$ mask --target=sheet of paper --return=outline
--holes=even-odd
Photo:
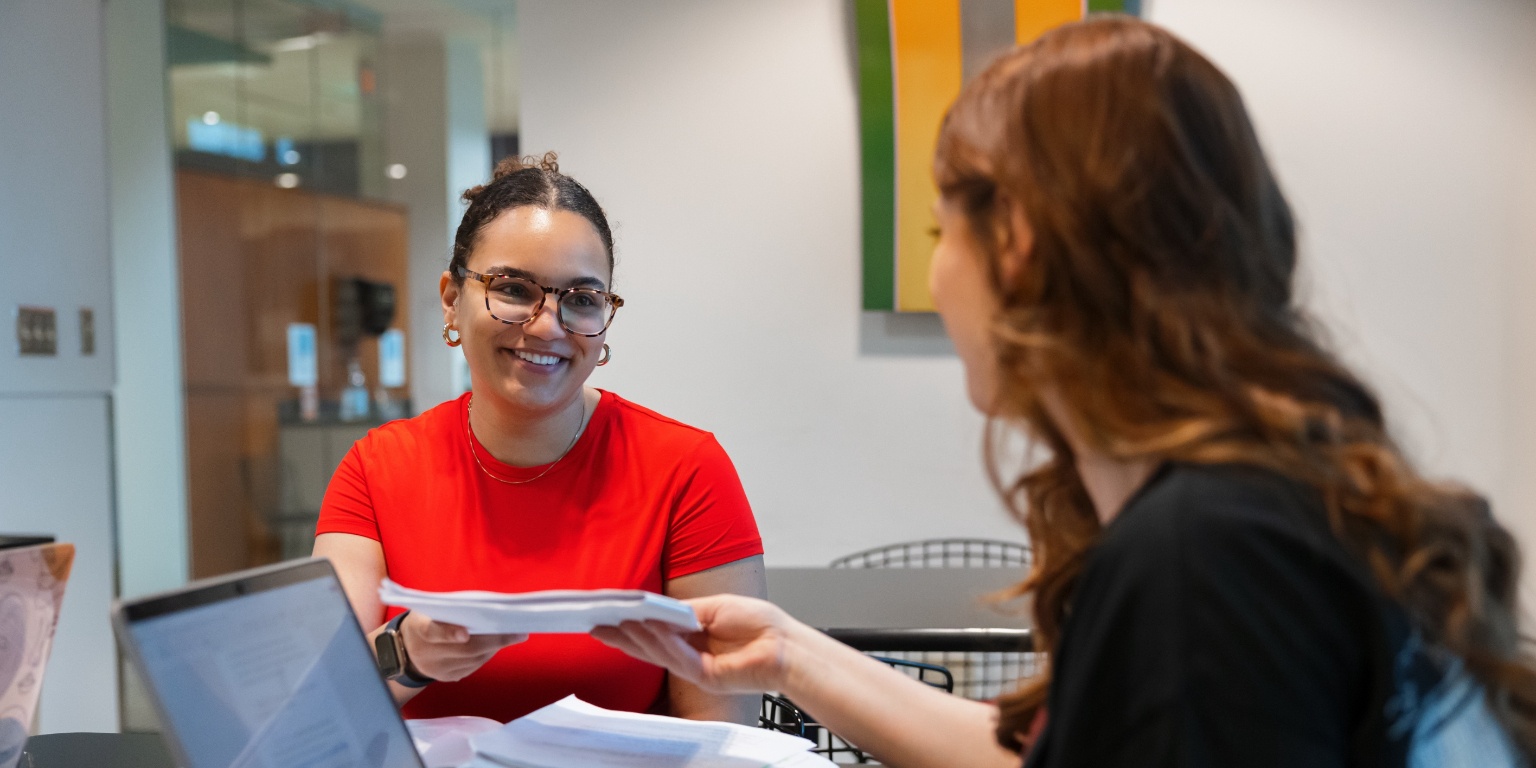
[[[638,590],[557,590],[523,593],[498,593],[481,591],[429,592],[407,588],[386,579],[381,584],[379,593],[382,603],[412,609],[438,621],[465,626],[472,634],[515,633],[586,633],[596,626],[617,624],[626,620],[660,620],[691,631],[700,627],[691,607],[673,598]]]
[[[574,765],[596,768],[764,768],[804,754],[814,744],[804,739],[783,733],[726,723],[693,721],[660,716],[608,711],[570,696],[496,730],[471,737],[477,766],[485,761],[515,768],[563,768]]]
[[[802,752],[779,761],[772,764],[773,768],[834,768],[837,764],[825,757],[811,752]]]
[[[453,716],[440,718],[412,719],[404,721],[426,768],[458,768],[472,762],[474,755],[470,740],[474,735],[499,729],[504,724],[488,718],[468,716]]]

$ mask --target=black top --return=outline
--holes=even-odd
[[[1403,766],[1419,713],[1387,706],[1396,691],[1411,683],[1431,690],[1446,670],[1431,663],[1399,606],[1385,597],[1360,561],[1331,532],[1319,494],[1271,472],[1236,465],[1206,466],[1165,464],[1109,525],[1087,557],[1053,660],[1047,724],[1026,762],[1028,768],[1137,766],[1257,766],[1325,768],[1336,766]],[[1471,695],[1469,706],[1476,710],[1482,699]]]

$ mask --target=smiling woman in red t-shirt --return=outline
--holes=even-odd
[[[403,663],[381,662],[407,717],[478,715],[507,721],[573,693],[600,707],[753,723],[755,697],[714,695],[580,635],[470,636],[461,628],[382,606],[376,592],[384,575],[408,587],[436,591],[634,588],[685,598],[726,592],[760,596],[765,592],[760,537],[735,469],[713,436],[586,385],[592,370],[609,359],[604,336],[622,300],[612,293],[612,238],[605,216],[587,189],[559,171],[552,154],[539,161],[503,160],[489,185],[469,189],[449,268],[440,280],[445,342],[463,349],[471,375],[472,393],[372,431],[352,448],[333,477],[321,509],[314,554],[332,559],[359,620],[376,643],[403,650]]]

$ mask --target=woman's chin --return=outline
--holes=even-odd
[[[575,382],[565,377],[517,377],[503,377],[492,389],[496,395],[508,406],[517,410],[534,413],[545,413],[561,409],[580,397],[582,387],[580,382]]]
[[[967,377],[967,396],[972,407],[979,413],[985,416],[1000,416],[997,392],[997,387],[974,381],[971,377]]]
[[[548,412],[568,403],[572,395],[563,388],[537,387],[528,387],[511,384],[500,389],[505,402],[516,409],[529,412]]]

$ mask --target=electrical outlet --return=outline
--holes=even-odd
[[[95,354],[95,340],[94,313],[92,308],[81,307],[79,311],[80,335],[80,352],[82,356],[90,356]]]
[[[51,308],[19,306],[16,312],[16,335],[19,355],[46,356],[55,356],[57,352],[57,332],[55,311]]]

